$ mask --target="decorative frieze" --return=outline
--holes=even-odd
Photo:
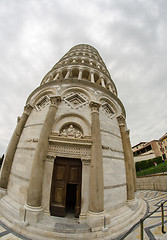
[[[55,145],[49,145],[49,152],[59,153],[73,155],[86,156],[90,156],[90,148],[88,148],[84,146],[70,145],[72,146],[67,145],[57,144]]]

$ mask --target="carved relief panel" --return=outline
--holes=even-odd
[[[60,131],[59,135],[61,136],[73,138],[83,138],[83,134],[82,130],[78,127],[72,124],[68,125],[62,128]]]

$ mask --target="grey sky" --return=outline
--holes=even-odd
[[[159,139],[167,130],[166,126],[167,112],[166,104],[167,76],[167,13],[166,15],[167,4],[167,0],[84,0],[80,1],[76,0],[0,0],[0,51],[1,55],[0,62],[0,71],[1,75],[0,80],[1,87],[0,92],[1,99],[0,104],[0,156],[5,153],[8,143],[16,125],[17,116],[22,114],[25,103],[28,97],[33,90],[38,87],[43,77],[60,58],[72,47],[77,44],[82,43],[93,45],[99,52],[107,66],[118,90],[118,95],[125,107],[127,115],[127,123],[131,133],[131,139],[132,145],[136,144],[141,141],[149,141],[153,139]]]

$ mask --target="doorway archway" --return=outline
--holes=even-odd
[[[76,216],[74,217],[79,217],[81,206],[81,191],[82,167],[81,160],[79,159],[57,157],[55,160],[54,164],[52,182],[51,190],[50,207],[51,215],[54,216],[58,216],[63,217],[71,215]]]

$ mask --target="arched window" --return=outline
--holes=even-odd
[[[89,80],[89,78],[90,72],[87,70],[83,70],[82,75],[82,79]]]
[[[72,78],[78,78],[79,70],[78,68],[74,68],[73,70],[72,68]]]

